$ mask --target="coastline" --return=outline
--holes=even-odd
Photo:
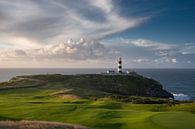
[[[153,79],[157,80],[162,83],[163,87],[167,90],[172,93],[178,94],[182,94],[190,96],[191,99],[195,100],[195,87],[193,86],[195,78],[195,69],[135,69],[136,72],[150,78],[155,78]],[[87,73],[85,74],[92,73],[97,73],[104,72],[108,69],[97,68],[99,69],[78,69],[50,68],[19,68],[13,69],[15,68],[9,69],[11,68],[1,69],[0,67],[0,82],[7,81],[13,77],[15,76],[26,75],[45,74],[58,74],[58,73],[66,75],[67,74],[80,74]],[[184,74],[186,76],[181,76]],[[171,77],[171,78],[169,77],[170,75]]]

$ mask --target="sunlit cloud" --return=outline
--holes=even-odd
[[[89,39],[101,39],[107,36],[112,34],[121,32],[127,29],[130,29],[140,25],[150,17],[138,17],[140,16],[129,18],[120,16],[119,12],[117,10],[118,7],[114,4],[112,0],[94,0],[96,1],[87,0],[77,1],[73,2],[69,0],[65,1],[59,0],[54,1],[52,0],[42,0],[38,1],[34,0],[17,0],[13,1],[1,0],[0,3],[0,11],[1,13],[0,18],[0,22],[2,26],[0,28],[0,34],[1,40],[0,42],[5,43],[15,44],[19,46],[32,47],[30,44],[50,44],[57,43],[66,39],[71,39],[69,38],[77,39],[83,37]]]
[[[124,63],[125,67],[143,66],[144,65],[149,67],[158,66],[164,65],[165,66],[184,64],[190,64],[195,61],[193,58],[194,54],[183,54],[181,51],[186,47],[188,48],[190,46],[172,45],[160,43],[156,43],[155,41],[141,39],[141,43],[142,41],[141,46],[133,43],[140,41],[140,39],[120,39],[119,43],[116,48],[115,42],[114,44],[108,44],[110,43],[105,41],[101,42],[96,40],[86,40],[82,38],[78,40],[74,40],[70,39],[60,43],[46,45],[42,47],[35,49],[34,48],[30,49],[1,49],[0,53],[0,57],[2,61],[8,60],[11,61],[15,61],[22,60],[31,61],[33,60],[37,62],[39,61],[42,62],[55,61],[61,63],[64,61],[73,62],[78,66],[82,62],[92,64],[88,67],[91,67],[104,64],[105,65],[110,63],[112,68],[115,64],[115,60],[120,56],[126,61]],[[166,46],[160,49],[159,46]],[[151,42],[155,44],[152,46]],[[143,45],[143,43],[146,44],[147,45]]]
[[[108,59],[111,57],[115,57],[112,55],[116,54],[115,55],[118,53],[111,49],[112,48],[105,47],[105,45],[97,41],[91,40],[86,40],[82,39],[78,40],[71,40],[71,39],[61,43],[49,45],[44,45],[46,46],[35,49],[1,49],[0,54],[1,59],[4,60],[17,60],[21,58],[21,59],[26,60],[33,60],[31,59],[39,60],[46,59],[57,60],[61,59],[68,60],[89,60],[104,59]]]
[[[157,41],[150,39],[138,38],[134,39],[117,36],[114,39],[113,36],[142,25],[152,19],[151,15],[146,15],[148,8],[135,8],[129,9],[129,16],[123,15],[121,11],[122,7],[113,0],[73,0],[47,0],[16,0],[12,1],[4,0],[0,0],[0,62],[2,67],[10,67],[15,66],[22,67],[27,66],[26,62],[31,62],[30,66],[40,67],[44,66],[63,67],[115,67],[115,60],[120,56],[124,58],[124,67],[152,67],[171,66],[180,67],[180,63],[191,65],[195,62],[195,43],[184,43],[180,45]]]

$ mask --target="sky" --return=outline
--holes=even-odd
[[[128,68],[195,68],[195,0],[16,0],[12,1],[4,0],[0,0],[0,67],[3,68],[113,68],[117,66],[116,61],[118,57],[122,57],[123,63],[123,67]]]

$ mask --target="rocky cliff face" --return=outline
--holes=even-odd
[[[165,98],[173,98],[173,95],[167,91],[163,89],[163,87],[160,83],[156,83],[158,84],[153,85],[149,88],[148,88],[147,92],[148,96],[152,97]]]

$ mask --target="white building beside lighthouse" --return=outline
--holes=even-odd
[[[117,61],[117,70],[116,71],[114,70],[107,70],[105,74],[104,72],[103,74],[116,75],[120,75],[118,74],[123,75],[128,75],[132,72],[126,71],[127,72],[123,72],[122,67],[122,59],[120,56]]]
[[[138,76],[138,75],[135,71],[131,70],[130,71],[128,70],[124,71],[123,69],[122,71],[122,62],[123,64],[122,59],[120,56],[117,61],[117,69],[113,70],[114,69],[108,70],[107,69],[106,73],[102,73],[102,74],[109,75],[118,75],[133,76]]]

